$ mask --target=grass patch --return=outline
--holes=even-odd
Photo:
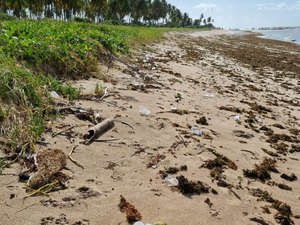
[[[59,78],[64,77],[70,78],[81,77],[91,74],[97,70],[97,65],[99,60],[105,60],[105,54],[111,54],[128,53],[128,49],[123,38],[123,32],[117,32],[113,29],[106,26],[101,26],[96,24],[80,23],[73,22],[69,23],[65,22],[52,20],[38,21],[29,21],[31,20],[21,21],[18,20],[14,21],[5,21],[0,23],[0,45],[2,53],[8,57],[12,57],[21,62],[24,62],[36,71],[54,75]]]
[[[33,149],[34,143],[40,138],[46,127],[46,123],[51,117],[50,113],[55,104],[54,100],[50,97],[50,91],[55,91],[59,94],[68,98],[72,99],[79,95],[79,91],[69,85],[56,80],[53,77],[34,74],[24,67],[17,64],[15,60],[5,58],[1,56],[0,59],[0,113],[0,120],[1,136],[5,139],[7,151],[18,151],[26,149]]]

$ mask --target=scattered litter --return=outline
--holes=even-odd
[[[240,115],[236,115],[235,114],[234,119],[236,122],[240,122]]]
[[[198,136],[202,136],[203,134],[203,132],[196,127],[192,127],[191,129],[192,133],[197,135]]]
[[[133,224],[135,225],[144,225],[144,223],[140,221],[138,221]]]
[[[256,116],[255,119],[257,123],[262,123],[262,119],[258,116]]]
[[[180,102],[183,98],[183,97],[182,93],[178,92],[177,91],[175,95],[176,101],[176,102]]]
[[[50,94],[52,98],[58,99],[60,97],[57,93],[56,91],[51,91]]]
[[[141,116],[149,116],[151,112],[149,109],[144,106],[140,106],[139,112]]]
[[[179,183],[178,179],[169,175],[167,175],[169,176],[164,179],[166,183],[169,187],[176,187],[180,184]]]
[[[87,134],[84,135],[85,140],[86,138],[85,144],[87,145],[91,143],[97,139],[102,135],[113,128],[115,124],[114,122],[114,118],[109,118],[96,125],[88,130]]]
[[[212,93],[206,93],[205,92],[204,97],[209,98],[213,98],[214,96],[214,94]]]

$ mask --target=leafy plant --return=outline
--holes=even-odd
[[[0,23],[0,46],[4,55],[16,58],[17,60],[22,61],[37,71],[53,75],[59,78],[66,77],[74,78],[79,76],[81,77],[89,75],[93,72],[97,71],[97,62],[105,54],[122,54],[130,52],[122,36],[123,32],[116,32],[111,28],[93,24],[73,22],[69,23],[65,22],[52,20],[38,21],[19,21],[7,21]]]

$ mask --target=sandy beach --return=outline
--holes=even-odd
[[[71,178],[65,183],[66,188],[51,193],[47,196],[35,196],[26,198],[25,183],[19,182],[20,164],[15,164],[4,170],[0,180],[0,225],[43,224],[81,224],[124,225],[128,224],[125,213],[121,212],[119,206],[121,195],[140,213],[142,222],[152,224],[158,223],[170,225],[242,225],[300,224],[300,45],[258,38],[254,34],[231,36],[225,31],[186,32],[168,33],[160,43],[153,44],[137,51],[132,58],[116,61],[112,69],[101,68],[110,81],[103,83],[108,93],[102,99],[93,95],[98,78],[73,82],[75,86],[81,87],[85,97],[72,103],[57,98],[58,107],[78,107],[104,118],[117,117],[114,128],[89,145],[82,144],[84,134],[94,124],[75,113],[65,113],[56,121],[51,123],[43,137],[45,142],[49,142],[48,146],[37,146],[41,151],[47,149],[60,149],[67,155],[73,150],[71,158],[79,162],[80,167],[68,159],[66,168],[62,171]],[[52,133],[66,130],[57,135]]]

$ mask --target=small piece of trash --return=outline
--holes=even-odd
[[[178,92],[176,92],[175,97],[176,98],[181,100],[183,97],[182,93]]]
[[[258,116],[256,116],[255,119],[257,123],[262,123],[262,119]]]
[[[51,97],[56,98],[54,99],[58,99],[60,97],[57,93],[56,91],[51,91],[50,93]]]
[[[152,225],[148,223],[146,224],[142,223],[144,222],[138,221],[133,224],[135,225]]]
[[[214,96],[214,94],[212,93],[206,93],[205,92],[204,97],[209,98],[213,98]]]
[[[196,127],[192,127],[191,129],[192,133],[197,135],[198,136],[202,136],[203,134],[203,132]]]
[[[179,182],[177,178],[170,176],[169,176],[164,179],[167,185],[170,187],[178,186],[179,184]]]
[[[236,122],[240,122],[240,115],[236,115],[235,114],[234,119]]]
[[[149,116],[151,112],[150,111],[149,109],[143,106],[140,106],[139,112],[141,116]]]

